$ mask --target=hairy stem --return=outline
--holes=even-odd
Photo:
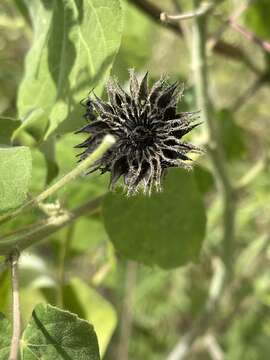
[[[81,216],[86,214],[90,214],[95,212],[99,210],[101,205],[102,197],[100,197],[86,203],[71,211],[62,213],[50,217],[31,226],[0,238],[0,254],[9,254],[15,249],[21,251],[38,242],[49,236],[65,226],[71,223]]]
[[[19,255],[18,251],[14,251],[11,255],[9,259],[11,267],[11,271],[12,293],[12,319],[13,321],[11,347],[10,349],[9,360],[17,360],[18,358],[20,342],[21,322],[20,306],[19,297],[19,292],[18,269],[18,263]]]
[[[208,144],[208,148],[218,187],[219,192],[222,197],[223,207],[223,227],[222,246],[223,250],[222,259],[215,260],[214,265],[214,272],[210,287],[208,298],[201,312],[190,328],[171,352],[166,360],[181,360],[187,357],[194,342],[210,325],[214,317],[225,286],[226,280],[231,273],[232,265],[234,235],[235,219],[235,192],[227,172],[223,150],[220,144],[218,132],[214,118],[214,113],[208,91],[208,73],[206,53],[206,34],[207,14],[200,17],[194,17],[193,24],[193,44],[192,59],[194,75],[197,105],[201,112],[202,121],[207,125]],[[198,8],[201,0],[193,0],[194,9]]]
[[[92,165],[114,144],[115,140],[112,135],[106,135],[103,140],[99,147],[89,156],[84,160],[78,164],[75,168],[63,177],[50,187],[44,191],[36,197],[27,202],[17,209],[9,214],[4,215],[0,217],[0,225],[5,222],[10,220],[16,217],[25,211],[37,205],[55,193],[64,186],[81,175],[88,170],[91,165]]]
[[[223,247],[223,254],[224,262],[229,273],[231,269],[232,253],[232,248],[234,235],[235,201],[234,191],[229,177],[227,172],[223,150],[220,144],[218,131],[208,91],[209,87],[208,80],[208,71],[206,53],[206,25],[207,17],[194,17],[193,36],[193,52],[192,56],[196,95],[197,101],[197,105],[201,112],[202,121],[206,124],[208,137],[208,148],[216,178],[219,191],[223,200],[223,237],[222,241]],[[200,0],[192,0],[196,9]]]

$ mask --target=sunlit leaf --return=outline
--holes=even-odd
[[[20,205],[26,198],[28,189],[30,184],[32,168],[31,151],[26,147],[13,147],[11,148],[0,148],[0,212],[6,211],[10,209],[14,208]]]
[[[34,136],[39,141],[47,137],[58,128],[58,126],[66,120],[63,131],[75,129],[82,123],[83,107],[78,103],[87,96],[88,92],[94,88],[96,93],[100,94],[112,65],[113,60],[120,44],[122,28],[122,12],[119,0],[101,0],[31,1],[25,0],[32,20],[34,35],[32,47],[26,57],[25,66],[25,74],[19,89],[18,100],[18,110],[20,119],[24,120],[22,127]]]

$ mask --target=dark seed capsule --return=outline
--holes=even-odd
[[[84,159],[96,149],[106,134],[112,134],[117,140],[114,146],[110,149],[90,168],[89,173],[98,169],[103,173],[111,172],[110,188],[113,189],[118,181],[122,176],[128,194],[135,194],[141,188],[147,193],[151,194],[152,188],[160,192],[162,179],[169,167],[178,167],[191,168],[191,160],[187,154],[202,151],[191,143],[182,142],[181,138],[199,124],[195,122],[197,118],[197,113],[191,113],[177,112],[176,105],[182,94],[182,88],[179,83],[168,84],[163,77],[153,85],[152,89],[148,89],[148,73],[140,83],[132,70],[130,76],[130,94],[126,93],[117,82],[110,80],[107,86],[108,102],[105,102],[96,96],[88,99],[83,103],[86,108],[85,118],[91,123],[78,131],[90,134],[89,138],[76,147],[85,149],[79,158]]]

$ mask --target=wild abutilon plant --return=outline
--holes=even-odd
[[[166,78],[162,77],[149,90],[148,85],[148,72],[140,83],[132,69],[130,73],[130,90],[129,95],[115,80],[110,80],[107,85],[108,102],[106,102],[96,96],[91,96],[82,103],[86,109],[85,117],[89,123],[75,133],[91,134],[87,139],[76,147],[85,149],[79,156],[82,161],[97,148],[106,134],[112,134],[117,142],[89,169],[89,173],[99,169],[102,173],[111,172],[110,186],[113,190],[119,178],[123,177],[128,196],[136,193],[141,189],[150,195],[152,190],[161,191],[161,182],[167,169],[173,167],[181,167],[190,169],[192,163],[187,153],[202,152],[199,148],[187,142],[184,142],[180,139],[199,124],[195,122],[196,118],[194,112],[177,112],[177,104],[183,93],[183,87],[177,82],[168,85]]]

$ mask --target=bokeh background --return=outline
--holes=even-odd
[[[210,157],[206,154],[197,159],[199,170],[194,170],[207,212],[207,229],[198,261],[170,270],[162,269],[157,266],[147,266],[128,259],[115,250],[105,230],[101,212],[83,216],[75,222],[59,231],[43,242],[26,250],[20,260],[22,314],[24,323],[28,320],[35,305],[41,302],[49,302],[71,310],[92,323],[96,329],[103,358],[107,360],[146,360],[182,359],[182,357],[168,358],[177,344],[187,342],[186,359],[268,360],[270,352],[270,279],[269,271],[270,259],[269,236],[270,190],[268,165],[269,145],[270,57],[270,1],[258,0],[249,5],[246,1],[227,0],[219,2],[209,17],[207,36],[208,90],[213,108],[213,115],[218,131],[218,142],[224,153],[224,163],[229,179],[237,188],[232,200],[234,204],[233,214],[234,230],[230,253],[231,266],[228,278],[211,303],[211,295],[215,289],[216,273],[227,269],[221,261],[223,249],[223,205],[224,200]],[[171,81],[180,79],[185,85],[185,94],[178,109],[197,111],[192,60],[192,20],[164,23],[159,20],[160,11],[175,14],[192,11],[192,2],[187,0],[124,0],[124,25],[121,45],[111,72],[125,87],[128,80],[128,68],[135,68],[140,78],[148,70],[152,81],[167,73]],[[18,118],[16,105],[18,91],[25,70],[24,61],[34,37],[30,17],[22,1],[2,0],[0,6],[0,116],[0,123],[0,142],[17,127],[6,123],[7,118]],[[60,176],[73,168],[76,163],[74,145],[79,144],[78,135],[68,132],[41,143],[27,133],[20,135],[15,142],[30,145],[33,159],[33,173],[30,194],[38,194],[55,175]],[[58,195],[61,206],[72,208],[107,191],[108,177],[95,174],[80,179],[62,189]],[[10,318],[10,287],[9,272],[3,269],[0,273],[0,311]],[[3,235],[35,221],[39,214],[32,211],[3,227]],[[207,126],[203,123],[190,137],[194,143],[207,148]],[[233,22],[232,17],[243,5],[248,7]],[[182,238],[176,238],[180,252]],[[235,23],[242,27],[236,29]]]

